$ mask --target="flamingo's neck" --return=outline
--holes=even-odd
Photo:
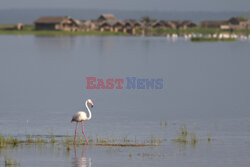
[[[92,116],[91,112],[88,106],[88,101],[86,101],[85,104],[87,111],[88,109],[89,117],[88,115],[87,120],[89,120],[93,117]]]

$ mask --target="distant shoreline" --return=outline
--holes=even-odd
[[[104,32],[98,31],[77,31],[73,32],[67,31],[45,30],[35,30],[34,25],[24,25],[24,29],[22,30],[9,30],[8,28],[14,27],[16,25],[12,24],[0,24],[0,35],[27,35],[48,36],[142,36],[140,31],[137,31],[135,35],[127,34],[129,33],[120,32],[102,31]],[[217,37],[222,34],[232,34],[228,31],[214,28],[206,28],[196,27],[194,28],[190,28],[183,30],[178,29],[152,30],[148,30],[148,32],[143,36],[166,36],[167,38],[171,36],[177,35],[177,37],[182,36],[188,39],[190,39],[190,41],[200,42],[205,41],[234,41],[238,40],[236,38],[232,40],[231,36],[227,39],[222,39],[211,37],[211,34],[217,34]],[[237,30],[239,31],[234,31],[233,34],[237,36],[243,36],[249,38],[250,34],[250,30]],[[186,37],[191,34],[195,35],[191,37]],[[193,39],[198,39],[199,37],[199,40],[192,40],[193,37]]]

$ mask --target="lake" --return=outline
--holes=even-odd
[[[21,139],[28,135],[45,137],[52,132],[59,140],[67,136],[74,136],[75,123],[70,122],[73,114],[80,110],[86,110],[84,104],[86,99],[91,98],[95,104],[92,110],[92,120],[84,122],[86,135],[93,138],[99,137],[108,138],[125,138],[136,139],[138,143],[142,143],[154,137],[162,140],[161,146],[131,147],[73,146],[67,151],[63,145],[50,145],[10,148],[0,151],[0,166],[4,166],[6,155],[14,158],[22,166],[118,166],[169,166],[249,166],[250,148],[250,40],[231,42],[210,42],[194,43],[181,38],[177,40],[168,40],[164,37],[125,37],[121,36],[103,37],[89,36],[69,37],[29,36],[0,35],[0,42],[0,133],[4,136],[12,136]],[[105,80],[109,78],[126,80],[127,77],[135,77],[139,79],[154,79],[161,78],[163,82],[163,89],[126,89],[124,83],[124,89],[87,89],[87,77],[94,77]],[[195,134],[198,139],[197,144],[185,144],[172,141],[177,138],[182,126],[186,127],[190,134]],[[80,126],[78,135],[81,136]]]

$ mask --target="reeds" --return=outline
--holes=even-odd
[[[199,140],[198,137],[197,137],[195,132],[189,133],[189,131],[185,125],[182,125],[179,132],[177,134],[177,138],[171,140],[177,143],[182,143],[186,145],[186,144],[190,144],[194,146],[198,143]],[[208,142],[212,141],[211,140],[211,138],[209,135],[208,137]]]
[[[14,160],[9,159],[5,160],[5,166],[16,166],[18,163]]]
[[[9,146],[7,145],[12,145],[13,147],[18,145],[19,143],[19,141],[15,138],[11,136],[6,138],[4,138],[0,133],[0,148],[3,148]]]
[[[56,143],[55,137],[52,131],[50,134],[50,138],[49,136],[50,140],[50,143],[54,144],[55,143]]]
[[[180,131],[177,135],[177,138],[172,140],[176,142],[180,142],[187,143],[188,141],[188,136],[189,132],[185,125],[182,125]]]
[[[5,167],[10,166],[15,166],[20,165],[20,163],[16,161],[13,157],[9,156],[5,156],[4,159],[4,161]]]
[[[155,146],[159,146],[163,141],[163,139],[151,136],[150,139],[148,139],[143,142],[139,143],[137,142],[136,137],[133,139],[128,137],[118,138],[96,137],[95,139],[93,138],[89,138],[89,145],[102,146],[113,146],[132,147]],[[41,137],[39,137],[35,138],[29,135],[27,135],[25,140],[19,140],[13,137],[10,137],[6,138],[0,135],[0,148],[5,147],[9,145],[16,146],[19,144],[33,144],[50,143],[52,144],[57,143],[61,143],[67,145],[65,146],[69,146],[73,144],[73,138],[69,137],[67,137],[63,140],[56,140],[53,134],[51,134],[47,140]],[[78,145],[86,145],[86,143],[85,139],[79,136],[76,140],[75,144]]]

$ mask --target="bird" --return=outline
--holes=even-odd
[[[83,127],[83,121],[86,121],[91,119],[92,117],[92,116],[91,112],[88,106],[88,104],[90,104],[92,108],[94,105],[94,104],[91,99],[87,99],[85,103],[85,106],[88,111],[88,117],[86,113],[87,112],[81,111],[80,111],[75,114],[74,115],[72,118],[71,123],[74,122],[76,122],[76,126],[75,131],[74,142],[73,142],[75,145],[76,134],[77,136],[78,123],[81,122],[82,124],[82,132],[86,141],[87,146],[88,145],[88,141],[85,134]]]

